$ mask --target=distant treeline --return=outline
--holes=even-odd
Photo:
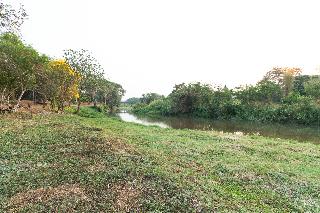
[[[211,87],[210,85],[198,83],[182,84],[176,85],[171,93],[166,97],[153,93],[144,94],[142,98],[131,98],[126,101],[133,105],[132,109],[134,113],[170,116],[171,115],[182,115],[211,118],[214,119],[237,119],[253,121],[290,123],[291,122],[303,124],[318,124],[320,117],[320,109],[319,105],[320,93],[320,76],[301,75],[301,69],[288,67],[282,68],[276,67],[267,73],[262,80],[255,85],[243,86],[234,89],[230,89],[226,87]]]
[[[49,102],[52,110],[59,111],[63,111],[66,104],[77,103],[79,109],[81,102],[91,102],[95,105],[98,103],[103,103],[106,109],[112,111],[120,104],[121,99],[125,92],[121,85],[107,80],[104,76],[104,71],[95,58],[86,50],[65,50],[63,59],[54,59],[39,53],[31,46],[24,43],[19,36],[19,30],[27,15],[23,7],[17,10],[8,5],[1,2],[0,5],[0,112],[15,111],[19,108],[20,103],[23,98],[37,102],[44,103]]]

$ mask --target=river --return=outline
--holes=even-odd
[[[120,119],[127,122],[132,122],[141,124],[146,125],[153,125],[158,126],[163,128],[186,129],[211,130],[226,132],[231,133],[240,132],[246,135],[261,135],[267,137],[286,139],[291,139],[303,142],[310,142],[320,144],[320,127],[313,127],[298,125],[269,124],[264,124],[255,122],[241,121],[212,120],[208,119],[204,119],[185,117],[156,117],[158,118],[143,116],[139,116],[126,112],[122,112],[117,114]]]

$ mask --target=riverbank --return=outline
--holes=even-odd
[[[126,211],[130,210],[145,211],[181,212],[200,211],[241,211],[262,212],[271,211],[320,212],[320,155],[319,146],[309,143],[299,143],[295,141],[265,138],[260,136],[246,136],[239,134],[223,134],[211,131],[165,129],[123,122],[115,118],[108,117],[89,108],[83,108],[80,115],[62,114],[36,115],[32,117],[15,118],[11,116],[1,117],[0,128],[0,154],[1,158],[0,209],[7,211],[25,210],[40,211],[58,210],[63,211]]]
[[[256,122],[252,121],[234,120],[216,120],[201,118],[197,118],[185,116],[154,116],[138,115],[133,113],[125,112],[121,112],[116,115],[122,120],[128,122],[132,122],[142,124],[149,126],[152,125],[159,126],[163,128],[184,129],[190,129],[212,131],[216,131],[228,133],[241,133],[247,135],[260,135],[265,137],[274,138],[278,138],[292,140],[296,140],[302,142],[311,142],[316,144],[320,144],[320,126],[311,126],[292,124],[266,123]]]

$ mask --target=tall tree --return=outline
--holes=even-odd
[[[293,90],[294,84],[294,80],[296,76],[300,75],[302,71],[301,68],[293,67],[275,67],[265,75],[263,80],[270,81],[276,83],[282,87],[284,95],[287,96]]]
[[[120,84],[115,83],[107,80],[105,79],[101,79],[99,82],[99,88],[97,92],[97,100],[98,100],[106,106],[107,106],[110,111],[113,112],[115,108],[116,107],[117,107],[120,105],[121,99],[125,93],[125,91]]]
[[[88,50],[80,49],[82,50],[74,50],[70,49],[64,51],[64,57],[69,65],[73,68],[72,69],[79,73],[81,77],[79,84],[79,97],[77,101],[78,105],[77,112],[79,112],[81,103],[81,99],[85,97],[85,96],[89,96],[95,105],[96,103],[96,94],[98,90],[99,80],[103,78],[104,71],[101,66],[96,59],[92,56]]]
[[[261,81],[256,85],[257,95],[257,101],[266,102],[270,103],[273,102],[278,102],[281,100],[282,96],[281,88],[280,85],[270,81]]]
[[[199,114],[205,114],[209,109],[209,104],[211,101],[213,93],[212,89],[209,85],[203,84],[199,83],[183,84],[175,85],[174,90],[170,93],[169,97],[172,101],[173,105],[172,107],[173,113],[192,114],[192,113]]]
[[[150,104],[152,101],[157,100],[165,97],[162,95],[160,95],[156,93],[145,93],[147,94],[143,94],[141,99],[139,100],[143,103],[148,104]]]
[[[37,91],[50,101],[52,110],[57,108],[62,111],[64,110],[64,104],[71,101],[71,100],[79,97],[79,93],[78,84],[80,79],[80,75],[73,70],[72,69],[69,64],[66,63],[65,60],[53,60],[48,63],[48,65],[44,71],[38,73],[37,78],[37,88],[36,86]]]
[[[19,107],[20,101],[25,91],[29,89],[33,89],[36,83],[36,73],[40,68],[47,61],[47,57],[40,54],[30,46],[25,45],[17,36],[11,33],[5,33],[0,36],[0,61],[1,59],[0,70],[1,82],[0,89],[2,93],[2,99],[6,96],[6,100],[12,99],[16,101],[16,103],[13,109],[15,111]]]

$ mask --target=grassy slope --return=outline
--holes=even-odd
[[[114,118],[105,117],[88,108],[84,108],[80,116],[72,115],[51,115],[20,119],[0,117],[0,210],[11,211],[19,210],[23,211],[34,210],[46,212],[53,209],[60,212],[79,211],[107,211],[150,210],[183,212],[200,211],[273,211],[320,212],[320,151],[317,145],[291,141],[269,139],[257,136],[252,137],[201,131],[164,129],[122,122]]]

